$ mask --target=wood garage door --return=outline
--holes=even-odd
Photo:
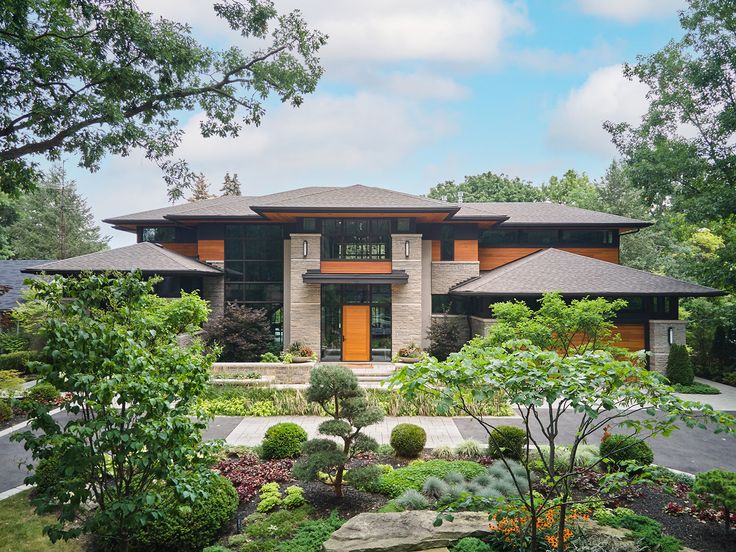
[[[646,348],[645,341],[645,335],[646,325],[641,323],[637,324],[619,324],[613,332],[621,334],[621,340],[618,344],[618,346],[628,349],[631,351],[637,351]]]
[[[344,305],[342,322],[343,330],[343,348],[342,355],[344,361],[370,361],[370,305]]]

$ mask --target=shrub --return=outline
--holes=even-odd
[[[312,348],[298,341],[294,341],[287,349],[286,352],[294,357],[301,357],[312,358],[316,356]]]
[[[426,443],[427,436],[425,430],[417,425],[406,423],[402,423],[394,427],[391,433],[390,440],[391,447],[396,451],[397,455],[406,458],[415,458],[419,456],[423,450]]]
[[[46,403],[50,403],[56,400],[60,397],[60,393],[51,383],[41,382],[32,387],[26,394],[26,398],[36,401]]]
[[[5,399],[0,399],[0,423],[10,419],[13,415],[13,411],[9,401]]]
[[[188,551],[197,552],[213,543],[221,529],[234,515],[238,505],[237,493],[228,479],[219,475],[212,474],[203,485],[207,496],[195,498],[194,502],[179,500],[170,486],[161,488],[162,504],[157,507],[162,515],[150,521],[136,536],[137,547],[152,550]]]
[[[391,468],[388,472],[392,470],[391,466],[387,466],[374,464],[351,468],[346,475],[348,483],[357,489],[368,492],[378,492],[378,483],[381,476],[386,472],[385,467]]]
[[[396,452],[390,444],[381,444],[377,447],[376,452],[376,454],[380,455],[389,456],[395,456]]]
[[[527,435],[525,430],[514,426],[501,425],[496,427],[490,432],[489,439],[489,455],[493,458],[499,458],[502,456],[516,460],[521,460],[523,452],[527,442]]]
[[[305,504],[306,500],[304,496],[304,491],[301,487],[297,486],[290,486],[286,488],[286,495],[282,501],[282,506],[287,509],[291,510],[299,507]]]
[[[677,552],[682,548],[682,544],[678,539],[668,536],[662,534],[662,527],[660,523],[653,519],[646,516],[635,514],[631,510],[624,508],[618,508],[612,512],[608,512],[595,517],[601,524],[628,529],[632,532],[632,537],[646,550],[656,550],[660,552]]]
[[[43,493],[58,481],[59,477],[59,458],[58,454],[53,454],[45,458],[40,459],[36,465],[34,471],[34,482],[37,490]]]
[[[715,469],[697,474],[690,495],[694,502],[700,507],[711,508],[723,511],[723,515],[726,531],[729,532],[730,528],[731,514],[736,512],[736,472],[727,472],[719,469]]]
[[[232,550],[226,547],[219,545],[212,545],[214,546],[209,546],[204,548],[201,552],[232,552]]]
[[[269,427],[262,442],[262,456],[265,460],[291,458],[299,456],[302,446],[307,440],[307,434],[305,430],[295,423],[287,422],[283,422]]]
[[[262,485],[259,491],[259,501],[257,507],[257,511],[261,513],[269,512],[282,504],[282,496],[279,488],[279,484],[275,482],[272,482]]]
[[[5,354],[0,354],[0,371],[5,370],[15,370],[24,373],[30,372],[27,365],[29,362],[41,360],[42,356],[40,353],[33,351],[18,351]]]
[[[666,367],[666,375],[672,384],[691,385],[694,380],[694,370],[685,345],[673,344],[670,349]]]
[[[405,510],[424,510],[429,507],[429,503],[426,497],[425,497],[419,492],[413,489],[407,489],[398,497],[394,499],[394,503]]]
[[[615,466],[619,466],[628,461],[632,461],[641,466],[647,466],[651,464],[653,460],[653,453],[651,447],[645,442],[632,436],[620,435],[619,434],[610,436],[601,443],[599,450],[601,458],[610,462]]]
[[[698,382],[694,382],[688,385],[680,384],[674,384],[673,387],[677,393],[690,394],[709,394],[711,395],[720,394],[720,391],[716,388],[710,385]]]
[[[422,487],[422,493],[423,493],[431,498],[437,499],[446,494],[449,489],[449,485],[441,479],[437,477],[428,477],[425,481]]]
[[[26,335],[7,332],[0,332],[0,353],[4,354],[25,351],[30,346],[30,341]]]
[[[261,354],[260,358],[260,362],[267,363],[278,363],[281,361],[280,357],[275,354],[271,351]]]
[[[463,344],[461,325],[457,320],[446,315],[439,319],[433,319],[427,335],[430,344],[427,350],[428,354],[435,357],[440,360],[445,360],[451,353],[459,351]]]
[[[293,538],[281,544],[279,548],[279,552],[321,552],[323,543],[327,541],[334,532],[342,526],[344,520],[338,517],[335,511],[327,518],[314,521],[309,521],[301,525],[297,530]]]
[[[426,480],[431,477],[444,478],[448,473],[455,472],[462,474],[465,479],[471,479],[485,472],[485,467],[475,462],[461,460],[455,461],[438,460],[414,463],[405,467],[396,469],[382,476],[379,482],[379,492],[395,498],[408,489],[421,490]]]
[[[230,303],[225,307],[224,315],[205,325],[205,340],[209,345],[219,344],[222,348],[219,360],[226,361],[256,361],[273,346],[274,341],[271,328],[271,323],[267,313],[264,309],[255,309]]]
[[[482,456],[483,452],[481,443],[476,440],[472,439],[468,439],[461,442],[455,449],[455,453],[459,456],[463,458],[470,458]]]
[[[485,543],[479,539],[474,537],[465,537],[456,543],[452,549],[452,552],[493,552],[489,544]]]
[[[291,471],[294,461],[286,459],[262,462],[254,453],[246,452],[240,456],[223,460],[215,465],[215,469],[230,480],[236,488],[240,501],[248,501],[256,495],[257,491],[265,482],[277,482],[282,483],[291,481]]]
[[[435,458],[448,460],[454,458],[455,454],[453,448],[444,444],[433,449],[431,454]]]

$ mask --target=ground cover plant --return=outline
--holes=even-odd
[[[262,461],[254,452],[244,452],[222,460],[214,465],[215,469],[233,483],[241,501],[247,501],[253,498],[262,485],[271,482],[285,483],[292,480],[291,471],[294,461],[289,459],[280,460]]]

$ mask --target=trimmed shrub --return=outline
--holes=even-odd
[[[198,498],[193,502],[178,500],[173,490],[168,487],[161,488],[162,504],[156,508],[163,514],[156,519],[149,521],[136,536],[136,546],[144,550],[198,552],[215,541],[219,532],[235,513],[238,505],[238,497],[235,489],[227,478],[214,474],[204,484],[207,496]]]
[[[514,426],[501,425],[493,429],[489,436],[489,455],[493,458],[499,458],[502,456],[516,460],[521,460],[522,456],[527,440],[527,435],[525,430]]]
[[[59,458],[58,454],[53,454],[50,456],[39,460],[34,469],[34,480],[37,490],[42,493],[48,489],[59,480]]]
[[[426,497],[425,497],[419,492],[413,489],[407,489],[398,497],[394,499],[394,503],[405,510],[424,510],[429,507],[429,503]]]
[[[307,440],[308,435],[305,430],[295,423],[287,422],[283,422],[269,427],[262,442],[262,456],[264,460],[291,458],[299,457],[302,446]]]
[[[616,434],[610,436],[601,443],[599,450],[601,458],[609,461],[615,465],[620,465],[624,462],[628,461],[632,461],[641,466],[649,466],[653,461],[653,453],[651,447],[645,442],[632,436],[620,435]]]
[[[41,360],[40,353],[33,351],[17,351],[4,354],[0,354],[0,371],[5,370],[15,370],[24,373],[28,373],[29,371],[27,366],[28,362]]]
[[[666,375],[672,384],[689,385],[693,383],[694,379],[694,370],[685,345],[674,344],[671,345],[666,367]]]
[[[465,537],[456,543],[451,552],[493,552],[489,544],[485,543],[479,539],[474,537]]]
[[[393,497],[399,496],[407,489],[421,490],[426,480],[431,477],[444,478],[448,473],[457,472],[462,474],[465,479],[471,479],[485,472],[485,468],[476,462],[460,460],[456,461],[436,460],[431,460],[424,462],[415,462],[405,467],[396,469],[382,476],[379,481],[378,489],[380,493]]]
[[[13,411],[9,401],[4,399],[0,399],[0,423],[10,419],[13,415]]]
[[[43,382],[37,384],[28,391],[25,396],[28,399],[40,402],[47,403],[57,400],[60,396],[59,391],[50,383]]]
[[[265,309],[255,309],[231,303],[224,308],[224,315],[207,324],[204,329],[205,333],[205,340],[209,345],[218,344],[223,348],[220,355],[220,361],[239,361],[252,362],[259,361],[262,355],[274,347],[274,340],[269,317]]]
[[[391,447],[395,450],[397,455],[406,458],[417,458],[423,450],[426,443],[427,436],[425,430],[417,425],[406,423],[402,423],[394,427],[391,433],[390,440]]]

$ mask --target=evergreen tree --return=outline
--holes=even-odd
[[[205,179],[204,175],[201,172],[196,178],[192,190],[192,195],[188,199],[189,202],[192,202],[209,199],[214,197],[209,190],[209,185]]]
[[[694,370],[685,345],[673,344],[670,349],[666,367],[666,375],[672,384],[691,385],[694,380]]]
[[[228,171],[225,176],[222,188],[221,189],[222,195],[227,196],[241,196],[241,191],[237,173],[235,173],[231,178]]]
[[[109,237],[101,235],[100,227],[96,224],[86,201],[78,192],[74,181],[67,181],[64,167],[53,167],[33,192],[22,197],[17,204],[17,220],[7,229],[11,247],[16,258],[35,259],[61,259],[90,253],[106,249]]]

